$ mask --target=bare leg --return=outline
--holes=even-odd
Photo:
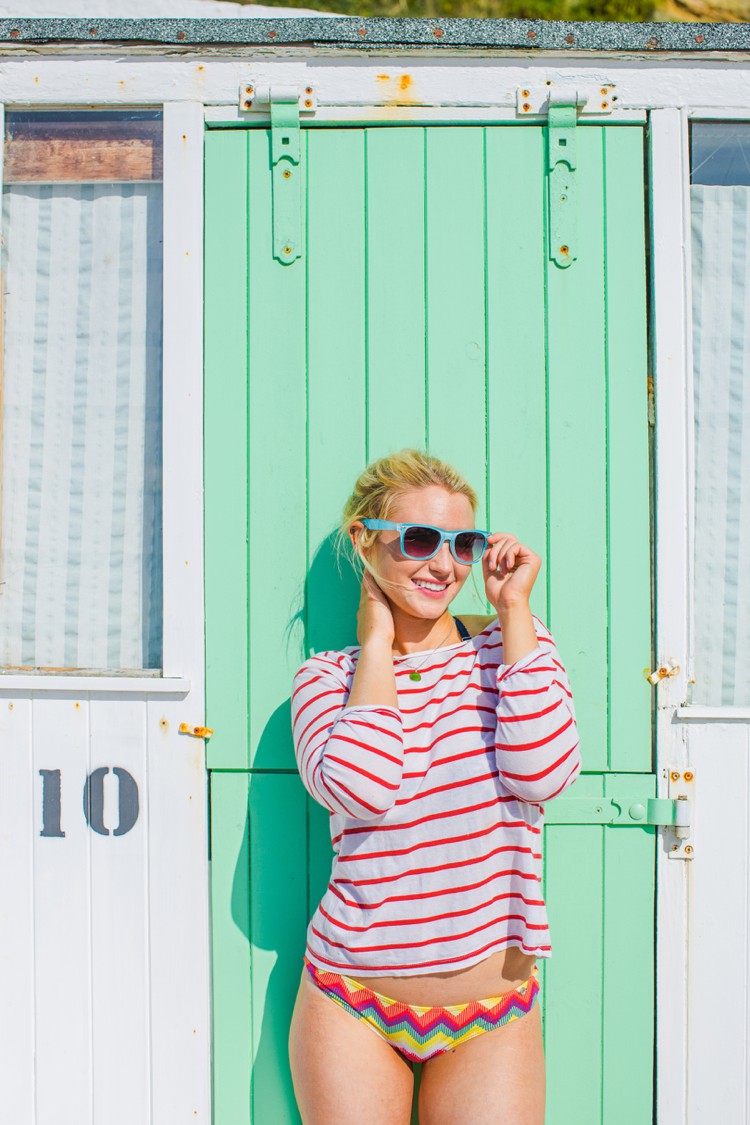
[[[289,1055],[296,1100],[304,1125],[409,1125],[414,1087],[413,1069],[407,1059],[385,1041],[369,1026],[345,1010],[313,984],[304,969],[296,1001],[289,1033]]]
[[[419,1125],[513,1125],[544,1125],[546,1082],[540,1005],[536,1002],[529,1013],[507,1024],[484,1033],[423,1063],[419,1092]]]

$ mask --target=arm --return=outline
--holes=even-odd
[[[582,767],[574,704],[568,678],[551,634],[537,617],[532,615],[527,605],[517,605],[500,611],[498,615],[503,634],[503,662],[497,670],[498,695],[495,752],[500,776],[507,790],[524,801],[539,803],[552,799],[573,784]]]
[[[388,659],[390,676],[393,681],[393,703],[389,702],[388,683],[383,684],[383,658],[373,650],[371,661],[362,651],[349,693],[345,671],[333,659],[321,655],[309,658],[295,676],[292,697],[292,726],[296,759],[302,781],[311,796],[330,811],[362,820],[376,819],[393,806],[402,780],[404,761],[401,715],[395,704],[395,684],[389,646]],[[356,685],[362,698],[374,701],[350,704]]]

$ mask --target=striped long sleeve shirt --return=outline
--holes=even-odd
[[[497,618],[474,638],[444,648],[393,658],[399,709],[387,705],[346,706],[360,647],[318,653],[305,662],[294,678],[291,719],[300,778],[313,799],[328,810],[334,856],[329,885],[307,928],[307,957],[321,969],[373,976],[404,976],[455,971],[470,966],[511,945],[539,958],[552,956],[547,914],[541,891],[543,805],[571,786],[582,769],[575,712],[569,681],[550,632],[533,614],[538,646],[513,664],[503,664],[502,630]],[[408,678],[418,663],[421,681]]]

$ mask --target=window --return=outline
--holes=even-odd
[[[750,706],[750,400],[750,122],[694,123],[690,129],[695,449],[695,521],[694,578],[695,663],[690,702],[710,706]]]
[[[159,672],[162,659],[162,455],[161,451],[162,257],[162,127],[160,111],[7,111],[6,116],[2,226],[2,371],[0,377],[2,400],[2,522],[0,526],[0,666],[8,670]]]

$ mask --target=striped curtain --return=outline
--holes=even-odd
[[[695,542],[694,561],[695,677],[690,702],[712,706],[750,706],[750,186],[691,186],[693,285],[693,328],[695,399]]]
[[[3,228],[2,517],[0,549],[0,664],[5,668],[70,669],[104,671],[159,669],[161,662],[161,428],[162,188],[160,183],[42,183],[8,186],[3,194]]]

